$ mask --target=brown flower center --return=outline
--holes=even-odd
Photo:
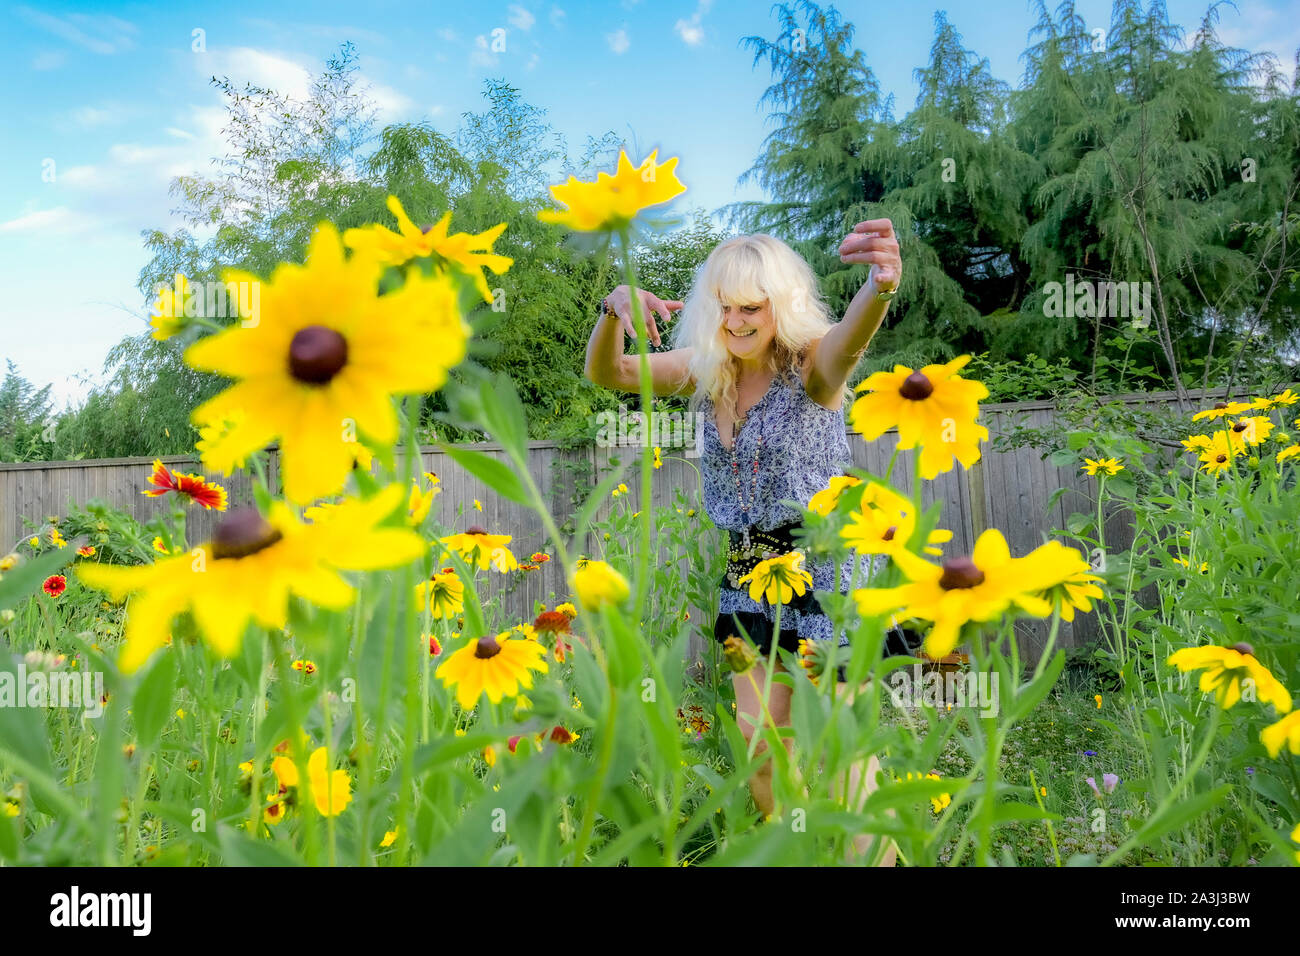
[[[899,389],[899,393],[903,398],[917,401],[926,399],[934,392],[934,386],[925,375],[918,371],[911,374],[905,379]]]
[[[1218,402],[1212,407],[1217,410],[1220,409],[1224,409],[1228,407],[1227,403],[1223,402]]]
[[[1221,454],[1216,457],[1215,461],[1218,463],[1224,463],[1227,461],[1227,457],[1225,454]]]
[[[897,526],[890,526],[885,532],[882,537],[882,540],[887,541],[891,541],[893,540],[897,530]]]
[[[1233,427],[1233,431],[1239,433],[1245,431],[1249,426],[1245,423],[1237,422]]]
[[[215,531],[212,547],[213,556],[218,559],[246,557],[268,547],[281,539],[282,533],[271,525],[255,508],[247,507],[234,510],[220,522]]]
[[[969,557],[959,557],[943,562],[943,571],[939,583],[945,590],[972,588],[982,583],[985,579],[985,575]]]
[[[289,355],[290,372],[295,379],[310,384],[326,384],[344,367],[348,358],[348,345],[344,337],[334,330],[318,325],[303,327],[294,336],[290,344]]]
[[[493,657],[501,652],[501,648],[494,636],[484,636],[479,639],[476,645],[475,656],[480,659],[488,659]]]
[[[435,227],[431,224],[427,224],[420,227],[422,234],[426,234]]]
[[[1238,642],[1240,643],[1234,644],[1232,648],[1240,653],[1252,656],[1255,656],[1255,652],[1251,644],[1244,642]]]
[[[468,528],[465,533],[469,535],[473,535],[482,536],[487,534],[487,531],[482,526],[474,525]]]

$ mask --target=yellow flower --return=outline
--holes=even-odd
[[[486,745],[483,750],[482,755],[485,762],[488,767],[494,766],[496,761],[496,754],[495,749],[490,745]]]
[[[481,503],[478,499],[473,499],[473,505],[476,510],[483,513],[483,507]]]
[[[159,287],[158,298],[153,307],[154,314],[148,324],[153,328],[152,337],[159,341],[164,341],[178,333],[186,326],[185,303],[190,294],[189,283],[184,275],[175,273],[173,287]]]
[[[653,457],[654,455],[653,465],[654,469],[660,469],[662,466],[662,461],[661,450],[659,446],[655,446],[653,449]]]
[[[380,845],[381,848],[386,848],[392,846],[398,835],[398,829],[393,829],[395,830],[386,831]]]
[[[409,523],[414,527],[419,527],[427,517],[432,506],[433,501],[440,489],[433,487],[422,491],[418,482],[412,484],[408,498],[407,506]]]
[[[1040,786],[1040,796],[1047,797],[1047,788],[1044,786]]]
[[[330,770],[326,748],[321,746],[311,754],[308,763],[308,770],[313,800],[318,811],[324,816],[338,816],[352,799],[350,775],[343,769]]]
[[[292,662],[291,669],[302,672],[306,675],[310,675],[316,673],[316,665],[310,660],[299,659]]]
[[[1219,402],[1211,409],[1200,411],[1193,415],[1192,420],[1197,421],[1205,419],[1216,419],[1243,413],[1255,407],[1252,402],[1238,402],[1229,403]]]
[[[758,654],[754,647],[736,635],[730,635],[723,641],[724,657],[728,664],[735,673],[744,673],[753,667],[758,661]],[[733,701],[733,710],[735,710],[735,705]]]
[[[1027,593],[1048,600],[1064,621],[1073,622],[1076,608],[1089,613],[1092,609],[1092,599],[1103,597],[1103,591],[1095,582],[1101,581],[1078,550],[1053,540],[1037,548],[1021,559],[1015,559],[1019,566],[1027,569],[1022,583]]]
[[[1298,823],[1291,833],[1290,838],[1294,844],[1300,845],[1300,823]],[[1294,854],[1297,862],[1300,863],[1300,848]]]
[[[416,593],[421,609],[427,608],[434,619],[451,619],[463,610],[464,585],[454,570],[447,568],[433,573],[429,581],[416,585]]]
[[[1221,431],[1215,433],[1209,444],[1201,447],[1199,458],[1202,470],[1209,474],[1214,475],[1231,467],[1231,462],[1237,453],[1237,449],[1227,437],[1225,432]]]
[[[11,553],[0,559],[0,573],[11,571],[18,563],[20,557],[15,553]]]
[[[1208,646],[1181,649],[1170,655],[1166,663],[1184,672],[1201,669],[1205,671],[1199,680],[1199,688],[1204,694],[1213,692],[1219,706],[1226,710],[1242,699],[1243,682],[1249,680],[1260,703],[1271,703],[1279,713],[1286,714],[1292,710],[1292,700],[1288,690],[1255,658],[1253,647],[1243,642],[1230,647]]]
[[[786,554],[759,561],[748,573],[739,579],[740,584],[749,582],[748,594],[755,601],[766,599],[769,604],[788,604],[795,595],[802,596],[813,583],[812,574],[803,568],[804,555],[801,551],[795,550]]]
[[[283,756],[276,756],[272,761],[271,769],[277,780],[279,787],[286,790],[299,785],[299,772],[297,767],[290,758]]]
[[[912,502],[891,489],[873,481],[864,489],[859,509],[850,513],[848,522],[840,531],[840,535],[850,548],[866,554],[892,554],[905,548],[913,533],[915,526]],[[930,532],[924,549],[928,554],[941,555],[941,550],[934,546],[952,540],[953,534],[950,530],[936,529]]]
[[[1094,695],[1094,697],[1097,709],[1101,710],[1103,701],[1102,695],[1098,694]]]
[[[57,528],[51,528],[50,533],[50,542],[61,549],[67,547],[67,542]]]
[[[1292,754],[1300,754],[1300,710],[1292,710],[1280,720],[1264,728],[1261,733],[1261,741],[1265,746],[1270,756],[1276,760],[1285,744]]]
[[[493,568],[503,573],[517,569],[518,563],[507,547],[513,537],[509,535],[492,535],[480,526],[474,524],[464,532],[442,537],[439,541],[444,547],[442,553],[455,552],[472,567],[476,566],[482,570]]]
[[[1300,444],[1295,444],[1278,451],[1276,457],[1276,461],[1280,463],[1290,458],[1300,456]]]
[[[32,536],[28,542],[29,546],[35,549],[40,548],[40,541],[38,536]]]
[[[868,441],[873,441],[890,428],[897,427],[899,438],[897,448],[905,450],[920,447],[921,476],[928,480],[952,469],[954,458],[967,469],[980,458],[979,442],[988,438],[987,428],[976,423],[979,401],[990,394],[981,383],[960,378],[957,373],[972,357],[965,354],[943,365],[929,365],[918,371],[897,364],[892,372],[876,372],[859,384],[856,391],[868,393],[855,400],[850,412],[851,426]]]
[[[570,602],[564,602],[556,606],[555,610],[567,614],[571,619],[577,617],[577,608]]]
[[[1173,562],[1182,566],[1190,569],[1189,563],[1184,557],[1172,557]],[[1208,562],[1202,562],[1199,567],[1199,573],[1207,573],[1209,570],[1209,566]]]
[[[555,200],[568,208],[563,210],[540,210],[537,217],[543,222],[558,224],[577,231],[610,231],[624,228],[641,212],[648,207],[667,202],[687,190],[674,171],[679,160],[675,157],[657,164],[657,150],[652,152],[638,167],[634,167],[625,152],[621,150],[615,175],[600,172],[595,183],[581,182],[571,175],[565,184],[553,185],[549,188]]]
[[[1112,476],[1123,470],[1123,465],[1121,459],[1113,458],[1103,458],[1096,460],[1085,458],[1085,464],[1082,469],[1091,476],[1095,476],[1099,470],[1104,471],[1107,475]]]
[[[977,540],[971,557],[951,558],[938,567],[903,549],[894,554],[894,560],[909,582],[893,588],[861,589],[853,592],[860,615],[873,617],[900,610],[902,617],[932,621],[934,626],[926,638],[924,648],[931,657],[944,657],[958,644],[961,627],[969,621],[983,622],[993,620],[1015,605],[1034,616],[1047,617],[1052,611],[1052,602],[1030,592],[1043,589],[1043,569],[1034,567],[1043,558],[1012,559],[1004,536],[996,529],[987,529]]]
[[[586,561],[580,563],[573,575],[573,587],[576,595],[583,606],[590,610],[595,610],[606,604],[618,605],[630,595],[630,587],[626,578],[605,561]]]
[[[861,484],[860,479],[850,476],[832,476],[826,489],[819,491],[812,496],[807,506],[808,510],[823,516],[829,515],[834,509],[841,495],[846,489]]]
[[[243,632],[251,621],[278,632],[288,624],[289,595],[295,594],[321,607],[340,609],[350,605],[356,594],[352,586],[339,575],[340,570],[369,570],[402,565],[417,558],[424,550],[420,537],[406,528],[378,527],[401,506],[402,489],[394,484],[368,500],[349,500],[330,512],[328,519],[304,525],[283,502],[274,502],[266,518],[251,508],[230,512],[217,527],[212,541],[191,554],[174,555],[150,565],[130,567],[91,563],[78,564],[77,573],[86,585],[109,592],[114,601],[136,593],[128,613],[120,668],[127,673],[137,670],[167,639],[172,619],[189,609],[201,633],[219,656],[230,657],[237,652]]]
[[[548,666],[544,659],[547,649],[539,641],[513,637],[513,632],[505,631],[495,637],[489,636],[469,641],[439,666],[435,673],[449,690],[454,686],[461,709],[467,710],[474,706],[484,692],[492,703],[497,704],[505,697],[514,697],[523,689],[532,688],[533,675],[530,671],[547,672]]]
[[[191,346],[184,355],[190,367],[235,378],[237,383],[195,409],[191,421],[200,426],[242,417],[222,441],[226,458],[255,452],[279,437],[284,495],[300,504],[340,491],[355,462],[358,435],[385,446],[398,439],[398,423],[391,395],[434,392],[445,383],[448,370],[464,359],[469,328],[458,311],[455,286],[447,279],[426,277],[413,269],[400,289],[379,296],[380,267],[366,258],[345,259],[336,228],[322,222],[313,235],[305,265],[280,264],[268,282],[232,269],[224,273],[227,281],[260,282],[260,313]]]
[[[612,491],[611,496],[615,498],[628,494],[628,488],[625,483],[621,483]]]
[[[1248,416],[1239,419],[1227,428],[1227,434],[1235,449],[1239,452],[1247,447],[1263,443],[1274,429],[1274,423],[1266,416]]]
[[[1197,451],[1209,448],[1213,443],[1211,438],[1206,435],[1194,435],[1180,441],[1187,451]]]
[[[938,814],[951,804],[951,794],[942,792],[939,796],[931,798],[934,813]],[[938,774],[930,773],[926,775],[927,779],[941,780],[941,778]]]
[[[1281,393],[1270,398],[1264,397],[1254,399],[1251,403],[1251,407],[1255,409],[1268,410],[1282,406],[1291,406],[1300,400],[1300,395],[1295,394],[1289,387]]]
[[[407,215],[397,197],[389,195],[386,206],[397,220],[399,233],[379,224],[346,230],[342,241],[361,257],[373,260],[385,267],[402,265],[413,259],[433,257],[438,267],[449,266],[471,278],[477,291],[488,304],[494,300],[485,278],[484,268],[498,275],[505,273],[514,262],[511,258],[493,252],[492,245],[507,227],[503,222],[480,234],[449,233],[452,212],[447,212],[437,224],[424,228],[417,227]]]

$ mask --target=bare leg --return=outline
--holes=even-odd
[[[879,762],[875,754],[851,764],[848,774],[848,794],[852,796],[855,810],[860,811],[869,795],[878,788],[877,777],[881,770]],[[870,858],[876,837],[871,834],[860,834],[853,838],[849,860],[856,862]],[[878,866],[895,867],[897,852],[896,844],[891,839]],[[832,796],[847,803],[842,777],[837,775],[832,782]],[[855,695],[847,683],[837,683],[836,693],[845,697],[846,703],[851,703]],[[864,684],[860,690],[865,691],[869,685]],[[888,810],[889,815],[895,815],[893,810]]]
[[[747,744],[751,742],[757,727],[765,727],[767,723],[760,697],[766,682],[766,664],[760,662],[745,674],[732,674],[737,706],[737,722]],[[773,761],[768,761],[750,777],[750,791],[758,810],[766,817],[771,816],[775,808],[772,786]],[[789,726],[791,687],[773,681],[766,709],[773,724],[778,727]],[[755,751],[756,755],[767,752],[767,741],[760,739]],[[788,753],[792,753],[793,739],[788,736],[782,740]],[[776,670],[784,670],[778,662]]]

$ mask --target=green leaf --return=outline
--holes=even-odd
[[[139,746],[152,749],[157,742],[170,712],[174,693],[176,674],[175,653],[156,654],[156,661],[145,677],[141,680],[133,699],[132,710]]]
[[[504,373],[491,378],[484,378],[480,385],[481,412],[487,429],[511,454],[514,459],[522,460],[526,455],[527,429],[524,409],[512,380]]]
[[[466,448],[443,444],[441,448],[455,461],[498,493],[509,500],[527,506],[531,506],[531,500],[523,484],[507,464],[480,452],[473,451]]]

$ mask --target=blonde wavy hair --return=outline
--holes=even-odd
[[[782,241],[765,233],[734,237],[718,244],[699,268],[675,330],[673,346],[693,349],[687,372],[695,384],[690,405],[693,410],[706,394],[716,406],[726,407],[734,416],[737,402],[736,378],[740,363],[726,350],[722,305],[742,306],[770,302],[776,330],[772,345],[773,371],[794,370],[797,375],[807,348],[833,326],[828,309],[821,296],[814,273],[806,261]]]

